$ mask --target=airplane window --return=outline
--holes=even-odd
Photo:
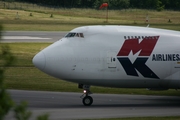
[[[81,38],[82,36],[84,39],[84,37],[83,33],[79,33]]]
[[[64,36],[66,37],[70,36],[69,35],[69,33]]]
[[[130,39],[130,36],[128,36],[128,39]]]
[[[124,36],[124,39],[126,39],[126,36]]]
[[[77,32],[76,37],[79,37],[79,33],[78,34]]]
[[[76,34],[77,33],[69,33],[64,37],[74,37]]]
[[[72,32],[68,33],[68,34],[64,36],[67,37],[80,37],[84,38],[84,37],[83,33],[70,33]]]
[[[65,37],[80,37],[84,38],[84,37],[83,33],[67,33],[69,34],[65,35]]]
[[[74,37],[76,34],[77,33],[71,33],[70,37]]]
[[[144,36],[142,36],[142,39],[144,39]]]
[[[137,37],[140,39],[140,36]]]

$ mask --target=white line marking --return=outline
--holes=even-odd
[[[45,38],[37,37],[23,36],[3,36],[2,38],[3,40],[10,39],[52,39],[50,38]]]

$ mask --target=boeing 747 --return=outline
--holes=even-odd
[[[72,82],[77,83],[80,88],[84,89],[84,96],[82,100],[83,104],[87,106],[91,105],[93,102],[93,98],[89,95],[91,94],[90,87],[91,86],[117,87],[118,88],[144,88],[165,90],[168,89],[180,89],[180,32],[176,31],[153,28],[145,27],[121,26],[103,26],[99,25],[97,26],[87,26],[79,27],[74,29],[68,33],[61,39],[39,52],[33,59],[33,63],[37,68],[45,73],[60,79]]]

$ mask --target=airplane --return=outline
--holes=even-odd
[[[40,70],[45,73],[57,78],[68,81],[73,82],[78,84],[78,87],[84,90],[84,96],[82,96],[82,101],[85,106],[89,106],[93,103],[93,99],[90,95],[91,93],[90,86],[102,86],[106,87],[127,88],[147,88],[150,90],[155,90],[180,89],[180,32],[171,30],[160,29],[156,28],[142,27],[129,26],[117,25],[95,25],[93,26],[84,26],[73,29],[62,38],[41,51],[34,56],[33,60],[33,64]]]

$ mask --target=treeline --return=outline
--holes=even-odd
[[[180,10],[180,0],[2,0],[0,1],[17,2],[26,2],[35,4],[39,4],[48,6],[52,6],[68,8],[93,8],[98,9],[101,4],[105,2],[107,2],[109,5],[108,9],[126,9],[130,8],[147,9],[154,9],[160,11],[164,9],[179,10]]]

